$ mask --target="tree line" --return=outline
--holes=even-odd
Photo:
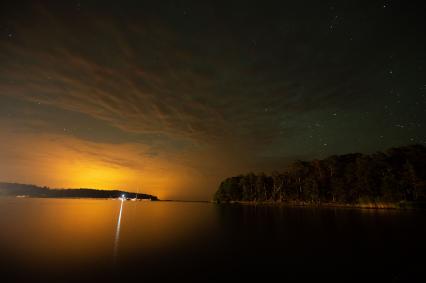
[[[336,203],[349,204],[387,202],[392,203],[404,201],[410,202],[417,201],[426,201],[426,147],[421,145],[413,145],[396,148],[392,148],[384,152],[380,152],[369,155],[357,153],[331,156],[323,160],[303,161],[296,161],[280,172],[276,171],[268,175],[264,173],[257,174],[251,173],[228,178],[222,182],[214,196],[216,202],[246,201],[251,202],[292,202],[315,203]]]

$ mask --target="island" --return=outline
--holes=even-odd
[[[46,187],[41,187],[33,185],[13,183],[0,182],[0,196],[30,197],[45,198],[104,198],[118,198],[124,195],[126,199],[127,198],[132,199],[149,200],[156,201],[159,199],[157,197],[152,195],[140,193],[128,192],[120,190],[103,190],[86,188],[70,189],[53,189]]]
[[[402,147],[392,148],[384,152],[379,152],[369,155],[358,153],[331,156],[322,160],[304,161],[296,161],[283,170],[274,172],[268,175],[263,173],[257,174],[251,173],[228,178],[222,182],[214,196],[214,201],[220,203],[244,203],[248,204],[269,203],[279,203],[297,205],[351,206],[359,207],[378,208],[424,208],[426,201],[426,147],[422,145],[411,145]]]

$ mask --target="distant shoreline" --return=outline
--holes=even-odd
[[[144,199],[154,201],[159,200],[156,196],[148,194],[130,192],[119,190],[103,190],[87,188],[54,189],[25,184],[13,183],[0,182],[0,196],[25,197],[52,198],[76,198],[99,199],[114,199],[122,197],[129,199]]]
[[[286,207],[313,208],[330,208],[353,209],[387,210],[426,210],[426,202],[412,202],[390,203],[371,203],[355,204],[333,203],[324,203],[290,202],[255,201],[235,201],[225,202],[207,201],[185,200],[159,200],[139,199],[135,201],[141,202],[151,201],[156,202],[169,202],[192,203],[203,203],[221,205],[228,205],[253,206]],[[105,198],[83,197],[66,197],[44,196],[24,196],[0,195],[0,198],[19,199],[58,199],[81,200],[119,200],[119,198]]]
[[[362,203],[356,204],[334,203],[320,203],[298,202],[284,202],[262,201],[241,201],[219,202],[213,202],[212,203],[227,205],[235,205],[258,206],[274,206],[295,207],[318,208],[351,208],[361,209],[394,210],[417,209],[426,209],[426,202],[411,202],[389,203],[380,202],[376,203]]]
[[[4,198],[13,199],[57,199],[80,200],[120,200],[120,198],[108,198],[88,197],[57,197],[51,196],[53,197],[47,196],[22,196],[4,195],[0,195],[0,199]],[[164,200],[158,200],[160,199],[155,200],[145,199],[138,199],[135,201],[140,202],[140,201],[145,202],[164,202]],[[128,200],[126,201],[130,201],[132,200]]]
[[[43,196],[11,195],[1,195],[0,193],[0,198],[11,198],[16,199],[14,198],[23,199],[83,199],[104,200],[117,200],[121,198],[111,197],[107,197],[103,198],[99,197],[67,197],[47,196]],[[214,203],[214,202],[206,200],[176,200],[150,199],[138,199],[135,201],[145,201],[166,202],[175,202],[194,203]],[[132,200],[128,200],[126,201],[130,201]]]

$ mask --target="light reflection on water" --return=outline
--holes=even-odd
[[[129,274],[136,274],[146,279],[148,275],[180,277],[216,275],[220,277],[235,274],[240,277],[245,274],[259,273],[272,276],[276,271],[281,276],[289,276],[309,272],[316,274],[320,272],[349,272],[375,272],[386,279],[422,267],[426,263],[415,258],[423,258],[425,251],[425,216],[423,212],[295,208],[251,206],[222,206],[206,203],[161,202],[73,199],[28,199],[0,198],[0,273],[20,277],[37,273],[43,278],[48,275],[59,274],[88,277],[96,273],[105,276],[111,270],[120,273],[120,278]],[[78,276],[74,281],[81,281]]]
[[[117,254],[119,241],[120,232],[121,222],[122,213],[123,209],[124,199],[121,199],[121,202],[119,216],[118,216],[116,232],[114,246],[114,259],[116,262],[117,258]]]
[[[142,254],[153,255],[168,251],[201,235],[207,230],[214,226],[215,211],[210,205],[195,203],[149,202],[139,201],[135,202],[112,200],[69,199],[30,199],[0,198],[0,226],[2,230],[0,234],[0,262],[5,257],[9,261],[21,266],[46,266],[50,264],[61,265],[86,265],[113,262],[118,254],[125,259],[135,254]]]

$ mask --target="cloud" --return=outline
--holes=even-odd
[[[304,53],[309,54],[312,50],[302,51],[299,61],[292,59],[286,62],[287,66],[277,66],[267,54],[260,57],[250,54],[250,48],[245,48],[246,42],[236,39],[219,24],[220,38],[203,34],[199,30],[173,26],[159,18],[134,22],[133,17],[129,21],[113,20],[101,14],[94,20],[87,15],[81,16],[76,27],[70,24],[71,19],[65,15],[51,12],[41,7],[35,15],[31,15],[31,23],[36,22],[36,26],[23,22],[16,23],[16,39],[1,42],[0,94],[43,103],[71,111],[82,112],[104,121],[124,131],[136,133],[157,133],[193,143],[209,143],[220,140],[228,140],[238,135],[258,141],[265,135],[259,135],[260,131],[269,135],[264,138],[267,143],[279,130],[276,125],[282,117],[282,113],[297,113],[325,107],[338,98],[337,94],[344,84],[330,88],[324,80],[309,73],[310,64],[305,62]],[[341,68],[337,67],[332,73],[340,72]]]
[[[109,189],[125,189],[135,191],[142,188],[145,192],[160,195],[164,198],[176,195],[188,181],[185,167],[169,162],[165,159],[147,155],[148,147],[140,144],[116,144],[96,143],[80,140],[69,136],[45,134],[11,133],[3,132],[0,138],[0,154],[2,162],[0,166],[0,180],[5,181],[34,183],[40,185],[47,185],[53,187],[89,187]]]
[[[110,3],[85,4],[77,11],[71,4],[55,2],[11,9],[3,18],[8,31],[13,31],[13,36],[0,37],[0,127],[16,139],[30,135],[66,137],[57,141],[65,150],[108,167],[140,171],[150,168],[149,164],[139,160],[156,160],[156,170],[174,170],[193,179],[180,182],[180,191],[204,192],[204,199],[210,194],[223,177],[251,170],[268,170],[275,166],[279,167],[294,158],[356,148],[360,134],[359,112],[375,109],[370,96],[377,95],[378,104],[390,82],[381,70],[389,55],[382,52],[383,42],[376,42],[368,22],[359,23],[357,15],[347,14],[344,18],[348,24],[347,31],[354,31],[352,23],[356,23],[355,47],[351,46],[343,29],[328,30],[328,13],[320,3],[308,11],[304,5],[292,3],[261,7],[246,4],[224,9],[219,5],[200,3],[191,5],[190,10],[182,4],[161,3],[148,5],[138,1],[127,5]],[[351,140],[350,146],[344,142],[324,151],[323,144],[331,144],[333,139]],[[124,155],[110,154],[121,148],[127,148]],[[329,116],[339,111],[338,121],[330,121]],[[369,143],[375,128],[364,137]],[[14,149],[17,160],[24,154]],[[328,125],[317,129],[317,123]]]

